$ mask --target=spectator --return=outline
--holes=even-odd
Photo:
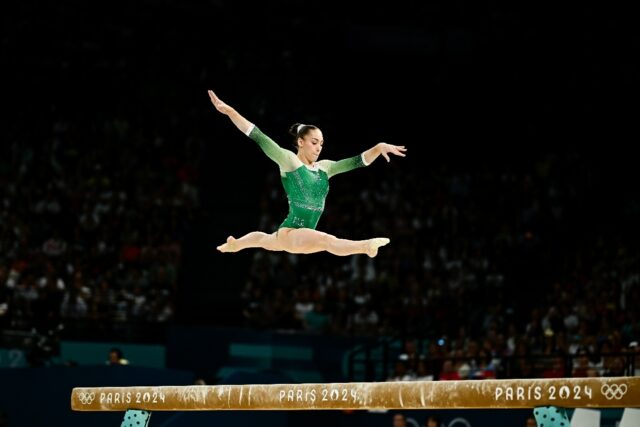
[[[324,304],[321,302],[317,302],[314,304],[313,311],[307,312],[304,318],[305,326],[305,330],[312,332],[323,332],[327,331],[330,320],[329,316],[326,312],[324,308]]]
[[[459,373],[455,368],[452,360],[448,359],[443,362],[443,363],[441,372],[439,376],[439,380],[443,381],[454,380],[461,380]]]
[[[392,375],[387,378],[387,381],[411,381],[415,379],[415,377],[407,368],[406,362],[402,360],[397,360],[394,365],[394,369]]]
[[[393,427],[406,427],[406,417],[402,414],[398,413],[393,415]]]
[[[574,364],[572,374],[573,377],[592,377],[597,375],[597,371],[590,360],[590,356],[587,349],[582,349],[578,351],[577,356],[574,360]]]
[[[545,378],[561,378],[566,377],[565,365],[564,364],[565,362],[563,356],[556,356],[551,359],[551,366],[547,367],[543,372],[542,377]]]
[[[379,318],[377,312],[372,309],[369,304],[363,304],[358,310],[353,317],[353,329],[357,334],[364,335],[370,335],[375,333],[377,329]]]
[[[117,348],[113,348],[109,351],[108,356],[108,358],[106,364],[109,365],[129,365],[129,360],[125,359],[121,349]]]
[[[432,381],[434,378],[433,374],[430,373],[428,368],[427,366],[427,362],[423,359],[425,358],[420,358],[420,359],[417,364],[417,366],[415,378],[416,381]]]
[[[425,423],[425,427],[441,427],[442,425],[441,421],[439,417],[434,415],[429,415],[431,416],[428,416]]]

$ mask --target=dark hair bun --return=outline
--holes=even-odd
[[[302,124],[298,123],[294,123],[289,129],[289,134],[296,137],[298,136],[298,127]]]

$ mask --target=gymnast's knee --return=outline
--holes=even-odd
[[[338,238],[332,235],[323,233],[318,237],[318,242],[323,246],[328,247],[334,244],[338,241]]]

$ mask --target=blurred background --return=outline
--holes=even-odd
[[[638,375],[640,367],[640,292],[638,160],[635,154],[640,35],[630,13],[617,6],[454,1],[328,4],[324,2],[160,1],[30,1],[3,4],[0,44],[2,103],[0,126],[0,426],[41,425],[116,425],[118,414],[76,414],[67,409],[71,386],[523,378]],[[209,88],[284,147],[290,147],[289,125],[312,122],[324,132],[323,158],[339,159],[356,155],[381,141],[408,146],[408,155],[335,177],[318,229],[345,238],[391,237],[376,258],[322,254],[299,256],[255,250],[223,255],[214,249],[230,235],[238,237],[252,230],[275,231],[288,209],[276,165],[210,105]],[[182,425],[203,422],[392,425],[391,414],[155,414],[151,425]],[[475,426],[502,415],[504,425],[524,425],[528,412],[440,411],[444,423],[463,415]],[[428,413],[408,413],[413,423],[423,424]],[[603,427],[620,415],[603,411]]]

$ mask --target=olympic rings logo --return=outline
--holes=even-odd
[[[89,405],[93,402],[95,398],[95,394],[93,392],[89,393],[81,392],[78,394],[78,398],[81,404],[85,405]]]
[[[607,400],[620,400],[626,393],[628,389],[626,384],[617,385],[619,384],[604,384],[601,388],[601,392]]]

